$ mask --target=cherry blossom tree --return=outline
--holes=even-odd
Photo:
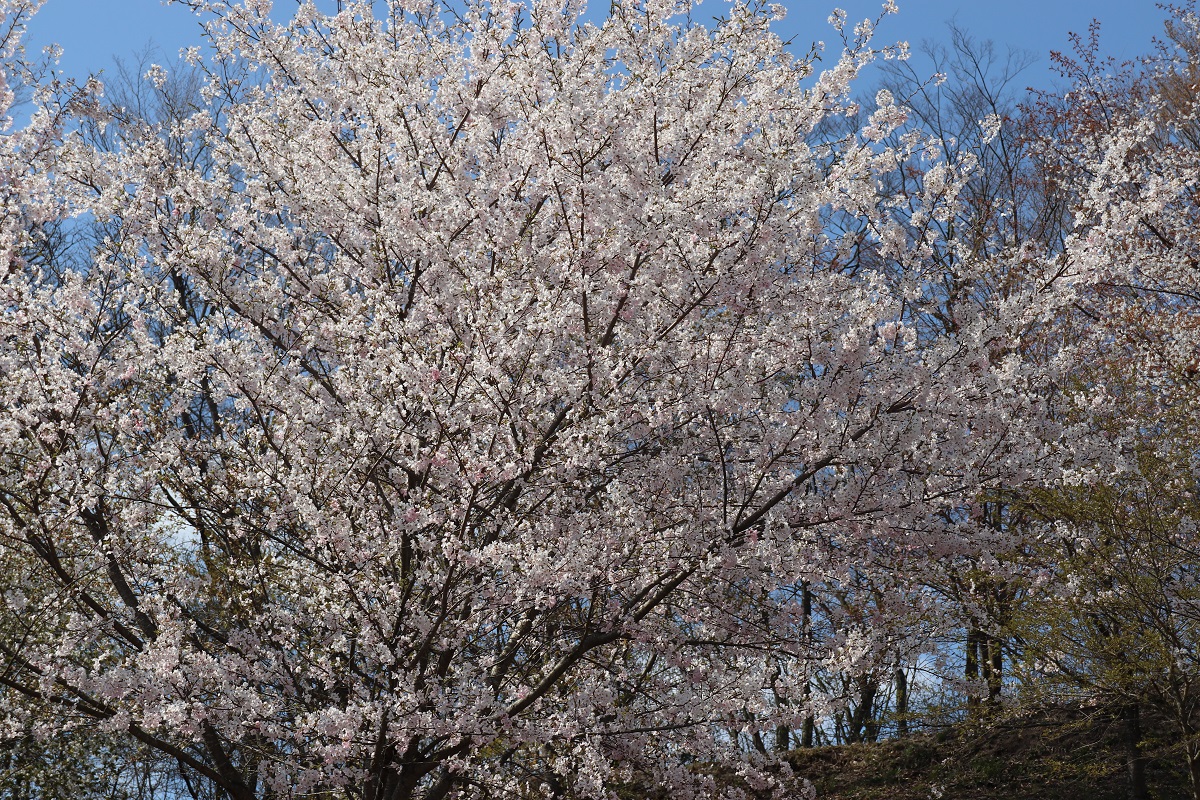
[[[813,671],[834,666],[861,674],[912,649],[898,620],[920,611],[921,564],[1007,545],[967,510],[988,489],[1032,482],[1064,458],[1038,392],[1047,376],[1019,358],[1021,337],[1056,307],[1052,282],[1033,281],[937,331],[939,220],[948,219],[971,164],[943,162],[916,133],[887,144],[908,113],[884,92],[857,131],[833,141],[813,135],[823,120],[852,112],[849,83],[872,57],[870,20],[855,27],[823,71],[789,53],[770,29],[783,10],[755,2],[726,5],[710,23],[689,3],[620,2],[600,21],[575,3],[349,3],[331,15],[303,2],[291,22],[275,23],[266,0],[195,3],[208,22],[209,50],[192,58],[207,78],[193,107],[154,122],[80,106],[81,126],[57,120],[72,110],[43,93],[30,127],[6,137],[0,373],[0,567],[10,578],[0,627],[4,725],[45,735],[82,729],[149,748],[175,763],[185,786],[230,797],[607,797],[623,785],[652,783],[682,797],[784,789],[785,768],[771,749],[742,746],[801,726],[839,702],[814,690]],[[861,617],[814,629],[801,586],[853,581],[875,574]],[[883,192],[884,178],[905,163],[922,165],[924,184],[912,195]],[[90,232],[85,243],[50,252],[46,224]],[[5,0],[6,20],[28,5]]]

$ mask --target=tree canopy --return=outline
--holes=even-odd
[[[268,798],[612,797],[636,781],[684,798],[793,791],[783,752],[829,734],[858,741],[907,730],[909,695],[934,686],[999,703],[1007,659],[1045,666],[1047,619],[1018,614],[1023,597],[1051,597],[1080,626],[1129,610],[1078,579],[1076,555],[1107,591],[1141,599],[1143,584],[1125,577],[1150,552],[1190,565],[1190,498],[1142,525],[1146,481],[1180,498],[1194,491],[1194,439],[1161,408],[1192,418],[1195,371],[1196,110],[1178,53],[1195,53],[1195,14],[1175,13],[1175,47],[1126,84],[1106,83],[1077,63],[1073,94],[1021,110],[982,81],[957,99],[953,133],[920,82],[857,99],[854,80],[870,61],[904,57],[834,14],[845,49],[797,57],[771,30],[782,8],[734,1],[709,20],[690,2],[615,3],[602,19],[576,3],[345,2],[329,14],[306,2],[284,23],[264,0],[183,2],[206,21],[207,44],[173,67],[144,64],[116,85],[66,83],[40,72],[18,47],[34,1],[1,0],[6,124],[0,154],[0,575],[0,738],[63,755],[20,762],[29,797],[51,797],[65,758],[88,766],[76,775],[130,796]],[[1155,572],[1154,598],[1194,621],[1193,567]],[[950,641],[967,634],[966,671],[957,684],[944,667]],[[15,90],[31,97],[15,124]]]

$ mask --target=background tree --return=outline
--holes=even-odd
[[[1038,682],[1118,705],[1126,719],[1132,796],[1147,797],[1138,711],[1149,707],[1175,724],[1197,790],[1193,646],[1194,611],[1195,431],[1196,285],[1195,266],[1196,180],[1200,170],[1194,136],[1196,102],[1178,90],[1190,73],[1196,41],[1195,16],[1190,8],[1175,8],[1158,52],[1143,62],[1117,66],[1098,57],[1098,28],[1076,42],[1077,56],[1058,60],[1073,87],[1064,101],[1043,96],[1033,118],[1041,135],[1047,174],[1073,202],[1076,228],[1060,258],[1064,270],[1075,274],[1080,297],[1046,332],[1072,342],[1074,365],[1061,393],[1063,417],[1107,442],[1111,458],[1080,466],[1094,475],[1088,490],[1061,489],[1032,497],[1031,508],[1055,525],[1045,533],[1046,549],[1031,551],[1051,578],[1044,588],[1060,602],[1031,605],[1029,629],[1022,634],[1030,648],[1030,670]]]

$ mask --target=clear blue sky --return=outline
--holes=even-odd
[[[978,0],[897,0],[901,14],[889,18],[880,32],[880,40],[908,40],[914,48],[924,39],[946,39],[945,21],[954,18],[978,39],[992,39],[999,45],[1032,50],[1039,60],[1027,73],[1024,84],[1049,86],[1049,50],[1067,50],[1067,31],[1084,32],[1093,16],[1101,20],[1104,52],[1125,58],[1149,51],[1152,36],[1161,33],[1164,16],[1152,0],[1004,0],[995,3]],[[110,66],[114,55],[125,58],[153,43],[173,55],[180,47],[199,43],[199,24],[187,9],[177,6],[164,7],[159,0],[47,0],[32,28],[31,50],[55,40],[65,49],[60,68],[75,77]],[[795,37],[797,47],[804,50],[813,39],[824,39],[833,46],[834,38],[825,21],[834,5],[847,9],[851,21],[877,15],[881,0],[782,0],[790,15],[780,33]],[[291,8],[295,0],[276,0],[278,9]],[[718,14],[722,0],[705,0]]]

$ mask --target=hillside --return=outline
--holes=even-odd
[[[819,797],[846,800],[925,800],[936,797],[951,800],[992,800],[1034,798],[1041,800],[1124,800],[1130,795],[1120,719],[1104,711],[1059,711],[997,721],[990,724],[962,724],[934,733],[921,733],[908,739],[795,751],[795,770],[814,781]],[[1148,759],[1147,778],[1151,798],[1169,799],[1191,797],[1181,747],[1163,726],[1150,719],[1143,750]]]

